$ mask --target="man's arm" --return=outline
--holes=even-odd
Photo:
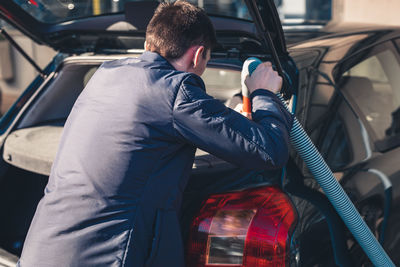
[[[201,149],[213,154],[220,158],[233,163],[239,166],[251,169],[269,169],[282,167],[288,159],[288,135],[292,122],[292,116],[285,108],[271,91],[263,90],[252,90],[251,97],[253,109],[253,121],[249,120],[233,110],[226,107],[221,102],[206,94],[202,80],[198,76],[190,75],[182,83],[177,95],[173,111],[174,125],[178,136]]]

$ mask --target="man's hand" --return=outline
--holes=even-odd
[[[247,76],[245,83],[248,89],[250,94],[257,89],[261,89],[268,90],[276,94],[280,92],[282,85],[282,79],[277,72],[273,70],[271,62],[265,62],[258,65],[254,71],[251,76]]]

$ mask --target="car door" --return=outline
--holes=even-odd
[[[339,88],[345,98],[359,118],[361,123],[365,128],[363,135],[367,155],[364,159],[360,159],[360,162],[365,162],[367,168],[375,168],[380,172],[382,172],[381,179],[385,187],[389,187],[391,183],[396,183],[396,174],[399,170],[398,166],[400,157],[400,137],[398,116],[400,105],[400,58],[396,47],[394,41],[388,41],[363,50],[354,55],[343,63],[344,71],[340,77]],[[399,199],[400,195],[397,186],[393,188],[393,200]]]
[[[400,193],[400,134],[399,130],[400,86],[400,60],[397,40],[389,40],[384,42],[367,47],[357,49],[338,64],[335,70],[337,74],[335,99],[331,102],[331,111],[327,121],[321,124],[321,131],[317,142],[322,154],[370,227],[384,245],[394,262],[398,261],[396,248],[399,242],[395,234],[400,228],[398,221]],[[352,253],[360,264],[365,259],[358,246],[352,245]]]

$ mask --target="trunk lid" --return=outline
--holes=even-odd
[[[58,51],[78,53],[96,51],[103,48],[112,49],[142,49],[145,36],[145,29],[155,9],[158,5],[159,1],[144,1],[116,0],[102,1],[98,0],[84,1],[62,0],[58,1],[40,0],[12,0],[0,2],[0,17],[17,28],[38,43],[47,45]],[[191,2],[205,9],[214,23],[217,33],[222,32],[226,35],[232,32],[236,37],[239,33],[245,36],[252,36],[257,38],[257,29],[246,1],[227,0],[222,1],[192,0]],[[272,38],[278,54],[286,54],[286,46],[282,28],[277,10],[272,0],[256,0],[256,6]]]

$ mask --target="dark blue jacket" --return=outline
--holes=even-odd
[[[194,74],[177,71],[163,58],[156,53],[146,52],[138,59],[128,58],[104,63],[93,76],[77,100],[66,122],[59,148],[43,198],[39,204],[27,236],[20,261],[21,267],[106,266],[184,266],[183,248],[179,223],[177,217],[183,192],[191,171],[196,146],[225,160],[250,169],[267,169],[283,167],[288,157],[288,132],[293,118],[273,94],[264,90],[257,90],[252,95],[253,121],[226,107],[219,101],[206,94],[202,79]]]

